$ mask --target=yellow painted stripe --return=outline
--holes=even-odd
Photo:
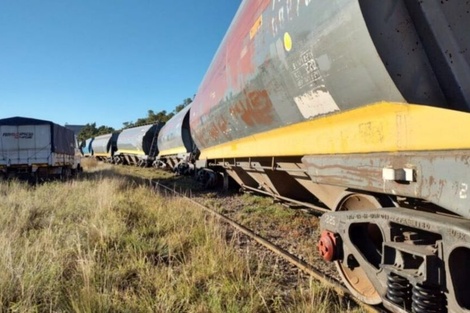
[[[110,157],[111,155],[107,153],[94,153],[93,155],[96,157]]]
[[[342,112],[250,136],[202,150],[200,159],[267,156],[297,156],[313,154],[337,154],[379,152],[435,150],[470,149],[470,114],[456,111],[426,106],[397,103],[381,102],[356,109]]]
[[[119,150],[115,153],[120,154],[137,155],[145,155],[145,152],[141,150]]]
[[[176,154],[183,153],[187,153],[187,151],[185,147],[184,146],[180,146],[180,147],[173,148],[171,149],[163,150],[159,152],[159,156],[175,155]]]

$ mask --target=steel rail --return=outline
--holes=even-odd
[[[169,191],[175,195],[184,199],[228,224],[237,230],[260,244],[271,251],[280,256],[306,273],[335,291],[339,296],[351,299],[359,306],[367,312],[387,312],[385,310],[363,303],[352,295],[347,288],[342,285],[339,281],[314,268],[314,267],[264,238],[258,235],[244,226],[225,216],[185,195],[180,193],[161,183],[150,180],[151,185],[155,188],[162,188]]]

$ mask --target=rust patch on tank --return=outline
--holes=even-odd
[[[228,123],[226,119],[222,116],[209,126],[210,127],[209,132],[210,138],[214,139],[217,142],[219,142],[221,137],[223,137],[227,132],[227,127]]]
[[[260,91],[244,92],[244,98],[234,103],[234,105],[230,109],[230,114],[239,117],[247,126],[252,127],[259,125],[269,125],[273,123],[273,106],[268,94],[266,90]]]

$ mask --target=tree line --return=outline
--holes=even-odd
[[[147,117],[142,118],[138,118],[135,122],[131,121],[125,122],[124,121],[122,129],[116,130],[112,127],[110,127],[103,125],[97,127],[96,122],[86,124],[81,130],[78,135],[79,143],[89,138],[95,137],[101,135],[108,134],[117,131],[120,131],[129,128],[141,126],[158,123],[165,123],[172,118],[175,114],[179,112],[192,102],[192,98],[185,98],[181,104],[177,105],[173,111],[168,113],[165,109],[157,113],[152,110],[148,110]]]

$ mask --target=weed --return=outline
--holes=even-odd
[[[8,312],[275,312],[295,312],[340,311],[345,306],[334,302],[336,298],[329,291],[312,286],[297,286],[288,294],[278,293],[283,280],[255,254],[240,254],[232,242],[227,243],[226,229],[183,199],[158,196],[146,186],[131,182],[121,174],[115,175],[109,169],[99,170],[99,164],[90,164],[94,172],[85,172],[80,180],[65,183],[50,182],[32,187],[18,182],[0,182],[0,226],[0,311]]]

